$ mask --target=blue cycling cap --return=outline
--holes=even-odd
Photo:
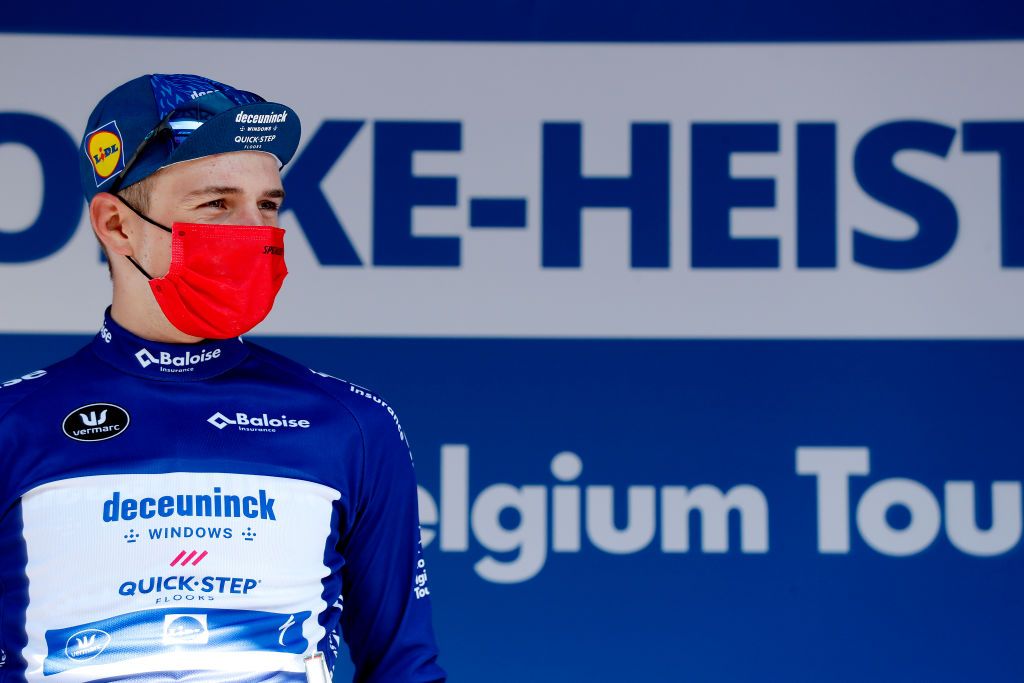
[[[80,172],[82,186],[87,201],[100,191],[113,192],[144,179],[164,167],[180,162],[226,152],[251,150],[273,154],[282,168],[293,156],[300,138],[300,122],[294,111],[285,105],[268,102],[258,95],[203,77],[189,74],[151,74],[134,79],[114,89],[101,100],[91,114],[81,143]]]

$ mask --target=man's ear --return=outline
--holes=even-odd
[[[125,219],[130,210],[112,194],[104,192],[98,192],[89,203],[89,212],[92,227],[97,237],[107,250],[108,254],[133,255],[133,250],[129,240],[129,234],[125,229]]]

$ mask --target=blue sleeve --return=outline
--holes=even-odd
[[[446,674],[436,663],[438,651],[432,627],[430,601],[426,567],[421,548],[415,476],[409,448],[394,413],[381,400],[381,405],[371,405],[370,419],[360,421],[364,440],[363,476],[354,494],[353,519],[340,543],[340,549],[345,560],[342,570],[343,593],[342,631],[349,648],[356,672],[355,683],[423,683],[446,680]]]

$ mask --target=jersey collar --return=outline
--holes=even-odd
[[[100,358],[121,371],[145,378],[167,381],[191,381],[208,379],[219,375],[239,365],[248,356],[249,350],[240,338],[221,340],[209,340],[194,344],[171,344],[151,341],[136,336],[113,321],[107,307],[103,325],[91,345],[94,351]]]

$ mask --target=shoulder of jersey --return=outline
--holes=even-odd
[[[76,356],[71,356],[45,368],[0,381],[0,422],[28,397],[41,393],[57,379],[67,373]]]
[[[287,372],[296,381],[307,384],[310,390],[322,392],[344,406],[353,417],[364,429],[392,431],[404,442],[405,436],[394,409],[378,395],[370,390],[329,374],[308,368],[288,358],[259,345],[246,342],[257,359],[272,365],[279,371]]]

